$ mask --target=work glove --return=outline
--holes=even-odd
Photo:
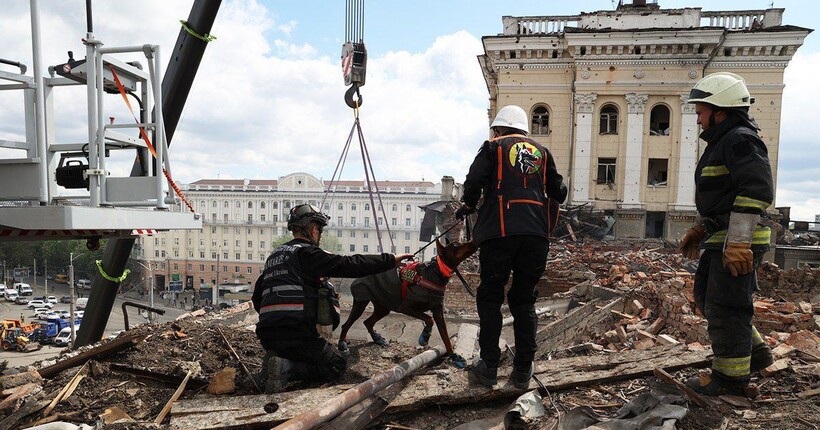
[[[697,225],[690,228],[681,240],[679,246],[679,252],[686,258],[695,260],[699,258],[699,246],[706,234],[705,226],[701,225]]]
[[[460,369],[462,369],[466,367],[466,359],[458,354],[454,352],[447,354],[448,359],[449,359],[451,364]]]
[[[754,232],[760,219],[760,215],[747,213],[733,212],[730,215],[725,246],[723,252],[723,265],[730,270],[731,275],[735,277],[745,275],[752,272],[754,256],[751,247]]]
[[[461,220],[463,220],[467,215],[471,214],[476,210],[473,208],[471,208],[465,204],[462,204],[460,208],[456,210],[455,215],[456,219]]]
[[[750,248],[752,244],[746,243],[728,242],[723,252],[723,265],[728,268],[732,276],[736,277],[750,273],[753,269],[753,253]]]

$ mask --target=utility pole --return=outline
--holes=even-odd
[[[69,349],[73,349],[75,338],[75,303],[74,278],[73,253],[70,253],[69,279],[70,313],[71,341],[69,344]]]
[[[217,262],[216,281],[213,287],[212,292],[212,306],[216,309],[217,304],[219,295],[218,294],[219,282],[220,264],[221,248],[219,248],[217,256]]]
[[[1,283],[4,285],[6,285],[6,261],[4,258],[3,263],[3,267],[2,282],[0,282]]]
[[[47,259],[44,259],[44,281],[45,291],[45,295],[48,296],[48,276],[47,263]]]
[[[152,309],[154,306],[154,278],[151,265],[151,262],[149,262],[149,277],[150,275],[149,284],[150,291],[149,296],[149,305]],[[149,323],[154,323],[154,313],[149,311]]]
[[[35,257],[33,266],[33,289],[35,289],[36,291],[37,285],[37,262]]]

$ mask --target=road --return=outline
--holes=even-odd
[[[64,348],[45,344],[41,350],[27,353],[23,353],[12,351],[0,351],[0,361],[8,360],[8,367],[26,366],[40,360],[48,359],[59,354]],[[22,314],[27,322],[37,321],[32,318],[32,310],[27,308],[27,305],[21,305],[5,301],[0,295],[0,319],[20,319]],[[121,306],[123,301],[132,301],[141,302],[130,297],[126,298],[118,297],[108,321],[105,331],[106,336],[124,329],[124,319]],[[187,311],[178,308],[168,307],[157,297],[155,303],[156,307],[166,310],[165,315],[157,316],[156,321],[161,322],[171,321]],[[65,284],[57,284],[49,279],[48,284],[48,295],[53,295],[58,298],[69,295],[69,287]],[[31,284],[34,291],[33,297],[46,295],[43,277],[38,276],[38,285],[34,285],[32,277],[21,281]],[[137,309],[129,308],[129,322],[132,326],[148,321],[137,313]],[[53,308],[57,310],[68,310],[69,304],[59,303]],[[82,290],[83,297],[88,297],[90,290]],[[142,303],[147,304],[147,296]]]

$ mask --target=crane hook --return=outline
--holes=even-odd
[[[363,99],[360,93],[359,86],[360,85],[354,84],[346,91],[344,98],[346,103],[350,108],[355,109],[360,108],[363,102]],[[354,93],[356,94],[357,98],[355,101],[353,97]]]

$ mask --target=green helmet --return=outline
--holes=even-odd
[[[328,224],[329,216],[321,212],[319,209],[312,205],[308,204],[300,204],[291,209],[288,221],[288,230],[293,231],[307,227],[310,222],[315,222],[322,227],[326,226]]]
[[[743,78],[738,75],[727,72],[717,72],[703,77],[694,87],[690,92],[688,103],[706,103],[717,107],[728,108],[732,108],[749,107],[755,100],[750,94]]]

